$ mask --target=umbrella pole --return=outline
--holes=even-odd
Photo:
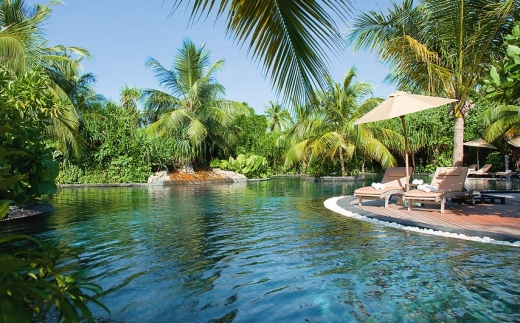
[[[479,164],[479,147],[477,147],[477,170],[479,170],[480,169]]]
[[[408,142],[406,128],[405,122],[404,115],[400,116],[400,117],[403,128],[404,137],[405,143],[405,174],[406,178],[405,187],[405,191],[408,191],[409,189],[409,185],[410,175],[408,169],[409,165],[408,158]]]

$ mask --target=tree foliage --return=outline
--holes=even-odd
[[[160,86],[169,92],[151,89],[143,91],[146,113],[150,115],[157,115],[157,120],[147,128],[149,133],[172,139],[173,147],[172,152],[175,159],[182,164],[188,164],[210,160],[212,152],[219,149],[227,152],[237,142],[239,130],[235,125],[235,118],[241,115],[250,113],[248,109],[240,103],[223,99],[224,87],[218,83],[214,74],[221,69],[224,62],[220,60],[210,65],[209,57],[210,53],[202,47],[198,48],[189,40],[185,40],[182,48],[179,49],[175,57],[172,69],[167,69],[151,57],[146,65],[153,70]]]
[[[479,78],[486,74],[491,63],[501,59],[503,52],[501,41],[502,36],[511,30],[513,22],[517,20],[519,11],[518,2],[513,0],[487,0],[483,1],[463,0],[421,0],[417,6],[410,0],[405,0],[399,4],[395,2],[387,14],[371,11],[361,15],[355,20],[353,30],[348,37],[356,49],[368,49],[377,53],[378,57],[391,68],[391,73],[386,80],[401,89],[417,93],[455,98],[460,101],[454,105],[453,114],[455,121],[453,144],[453,164],[462,162],[464,119],[471,104],[470,95],[477,85]]]
[[[387,167],[395,164],[395,159],[383,141],[387,141],[389,147],[396,148],[403,138],[395,132],[369,124],[354,126],[355,121],[380,103],[380,99],[369,97],[372,93],[373,87],[371,83],[356,80],[356,71],[353,67],[347,73],[342,83],[335,83],[330,77],[327,90],[316,94],[317,100],[303,107],[295,107],[297,119],[287,133],[290,147],[285,156],[285,167],[290,167],[299,161],[305,169],[307,163],[317,163],[321,164],[328,159],[340,166],[342,175],[346,175],[345,162],[353,159],[356,154],[362,160],[376,161]]]
[[[4,173],[7,169],[9,176],[23,176],[24,180],[19,181],[4,189],[0,189],[0,199],[8,199],[20,204],[35,200],[43,195],[56,192],[56,186],[54,180],[58,174],[58,165],[52,160],[52,150],[45,146],[46,130],[53,120],[61,118],[66,110],[65,106],[62,101],[54,96],[52,92],[48,90],[48,79],[45,74],[40,71],[32,70],[12,79],[7,72],[0,74],[0,120],[2,120],[4,133],[0,143],[4,156]]]
[[[63,264],[68,263],[76,263],[75,258],[78,259],[78,250],[59,246],[57,240],[46,243],[32,237],[20,235],[0,237],[0,245],[4,246],[9,245],[9,249],[19,251],[0,252],[0,323],[28,323],[45,320],[47,315],[54,309],[58,311],[60,322],[80,322],[80,315],[86,318],[88,322],[93,323],[92,311],[85,305],[89,302],[96,304],[108,312],[110,311],[100,302],[95,298],[102,293],[101,287],[88,281],[88,271],[82,270],[67,272]],[[22,242],[24,247],[19,247]]]
[[[491,141],[501,138],[508,140],[514,137],[520,136],[520,101],[520,23],[516,23],[511,34],[504,36],[504,46],[506,49],[506,55],[501,61],[496,63],[491,67],[489,75],[482,78],[482,91],[487,99],[495,103],[495,105],[488,109],[483,118],[487,127],[484,136],[486,140]]]
[[[56,160],[60,161],[62,171],[57,179],[61,183],[140,183],[145,182],[154,170],[166,169],[173,164],[170,141],[147,135],[144,129],[139,127],[140,115],[136,110],[108,101],[98,101],[91,105],[89,109],[83,113],[83,118],[81,134],[85,139],[87,152],[78,160],[59,154],[55,154]]]
[[[327,50],[338,53],[343,49],[343,42],[337,27],[330,13],[334,13],[345,21],[350,11],[350,1],[343,0],[337,1],[311,1],[297,0],[287,1],[273,0],[251,1],[225,0],[218,1],[210,0],[199,0],[191,1],[175,0],[174,9],[184,2],[192,3],[191,16],[194,21],[199,17],[215,13],[218,18],[225,16],[229,36],[241,45],[246,45],[253,60],[262,62],[264,73],[270,76],[270,80],[277,93],[283,93],[286,103],[292,99],[297,100],[300,104],[312,97],[315,88],[325,86],[327,70]]]
[[[264,111],[267,117],[267,125],[268,129],[272,132],[280,132],[285,129],[291,124],[292,120],[291,116],[288,110],[284,108],[281,104],[277,103],[271,101]]]

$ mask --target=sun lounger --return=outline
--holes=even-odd
[[[471,164],[468,168],[470,172],[472,171],[476,171],[477,167],[477,164]]]
[[[472,175],[473,176],[477,177],[478,176],[485,176],[494,175],[491,173],[489,173],[490,168],[491,170],[492,164],[486,164],[483,166],[478,170],[471,170],[468,172],[468,176]]]
[[[437,191],[426,192],[419,189],[410,190],[404,194],[403,199],[408,205],[408,210],[411,210],[412,204],[418,202],[422,204],[441,204],[440,213],[444,212],[446,200],[449,198],[464,199],[472,199],[473,192],[465,189],[464,185],[468,172],[468,167],[462,166],[457,167],[438,167],[431,181],[431,186],[437,186]]]
[[[393,168],[389,168],[387,169],[381,182],[385,187],[381,189],[377,189],[371,186],[363,187],[358,189],[354,191],[354,196],[358,197],[359,201],[359,205],[362,205],[363,200],[385,199],[385,207],[388,207],[389,199],[394,195],[404,192],[406,181],[406,167],[395,167]],[[409,176],[413,175],[412,174],[412,167],[409,167]]]
[[[518,172],[508,171],[506,172],[499,172],[495,173],[495,176],[498,177],[503,177],[507,180],[510,180],[512,176],[514,176],[518,174]]]

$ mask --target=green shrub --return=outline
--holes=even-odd
[[[210,162],[210,167],[215,168],[219,168],[236,172],[244,175],[248,178],[266,178],[272,175],[271,171],[269,168],[267,161],[264,157],[250,154],[239,154],[236,158],[230,157],[228,161],[215,159]]]
[[[0,78],[0,119],[4,124],[0,126],[1,149],[2,153],[0,164],[2,168],[2,178],[17,176],[19,180],[5,187],[0,187],[0,200],[11,200],[19,204],[35,200],[44,195],[56,192],[55,178],[58,174],[58,164],[53,161],[51,150],[44,144],[47,128],[53,124],[53,120],[61,118],[64,112],[64,106],[60,99],[56,98],[48,90],[47,77],[37,71],[30,71],[13,79],[4,71]]]
[[[20,251],[13,253],[0,252],[0,323],[28,323],[44,320],[47,313],[52,310],[58,310],[60,317],[60,322],[78,322],[81,313],[89,322],[93,322],[92,314],[86,303],[92,302],[109,312],[109,310],[91,294],[98,296],[102,291],[101,287],[88,281],[88,271],[81,270],[66,274],[64,263],[70,268],[74,265],[70,260],[78,257],[78,249],[58,247],[57,242],[44,243],[33,237],[21,235],[15,235],[0,238],[0,245],[11,244],[8,249],[12,249],[13,242],[24,244]]]

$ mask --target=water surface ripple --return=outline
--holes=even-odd
[[[354,184],[305,182],[298,179],[281,179],[264,182],[243,184],[157,188],[99,188],[65,189],[52,199],[57,211],[43,221],[18,230],[30,231],[43,239],[59,237],[64,245],[82,246],[84,251],[81,256],[83,264],[92,271],[92,278],[106,290],[101,299],[112,311],[111,318],[128,322],[450,322],[520,322],[520,265],[517,248],[484,244],[405,232],[343,217],[324,209],[323,201],[333,196],[350,194]],[[104,312],[92,307],[97,316],[108,317]]]

